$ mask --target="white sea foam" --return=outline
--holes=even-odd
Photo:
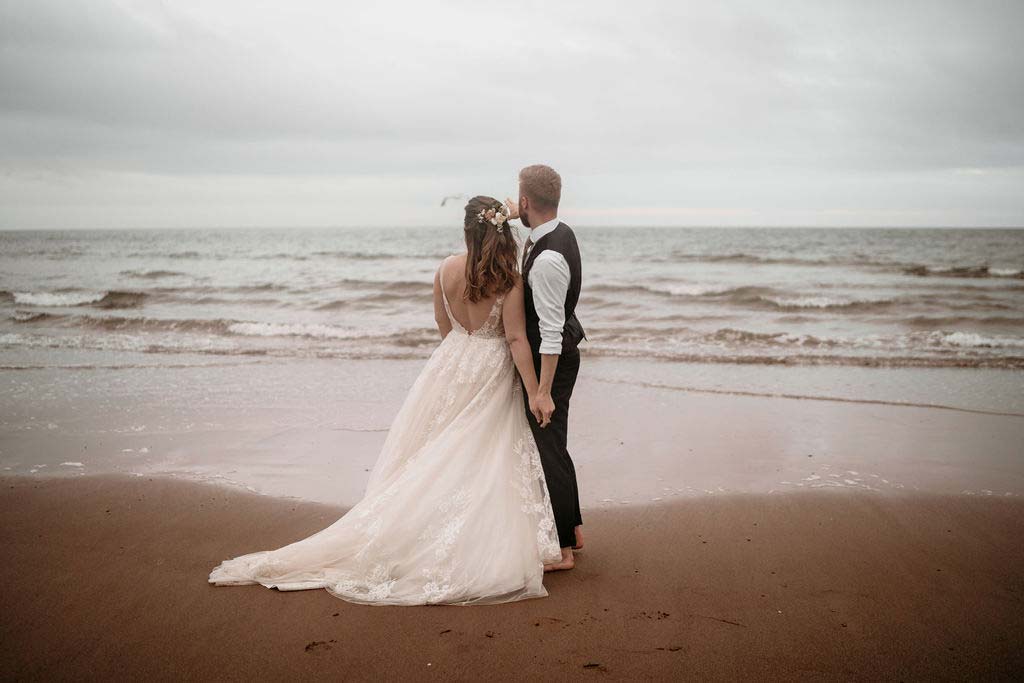
[[[355,339],[370,336],[373,330],[357,330],[341,328],[322,324],[303,324],[299,323],[291,324],[245,322],[231,324],[228,329],[232,333],[240,335],[268,337],[275,336],[299,336],[319,338],[348,339]]]
[[[764,297],[765,300],[786,308],[827,308],[851,306],[861,304],[890,303],[893,299],[885,298],[838,298],[822,296],[799,296],[795,297]]]
[[[109,293],[105,291],[97,292],[13,292],[14,301],[18,304],[46,307],[63,307],[76,306],[98,302]]]
[[[652,286],[650,290],[663,292],[675,295],[690,296],[700,296],[710,294],[718,294],[727,292],[734,288],[732,285],[706,285],[690,283],[680,283],[666,286]]]
[[[67,462],[62,462],[61,465],[64,466],[80,467],[84,467],[83,463],[79,462],[75,462],[69,461]]]
[[[999,347],[1024,348],[1024,338],[1004,336],[987,336],[963,331],[951,332],[936,331],[929,334],[929,341],[934,344],[946,346],[974,348],[981,347]]]

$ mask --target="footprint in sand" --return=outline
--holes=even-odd
[[[312,641],[305,646],[305,651],[310,652],[323,649],[326,650],[332,649],[330,643],[336,642],[335,638],[328,641]]]

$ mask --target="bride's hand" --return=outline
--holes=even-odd
[[[506,198],[505,203],[508,210],[508,216],[510,220],[519,218],[518,202],[514,202],[511,198]]]

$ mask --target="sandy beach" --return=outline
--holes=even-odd
[[[258,547],[282,545],[324,527],[344,511],[336,507],[270,498],[228,488],[161,478],[106,475],[63,478],[4,477],[2,481],[4,614],[0,666],[6,679],[346,679],[480,679],[674,678],[1007,679],[1024,674],[1024,545],[1024,502],[1009,498],[915,494],[889,496],[857,491],[803,491],[783,494],[710,496],[675,503],[588,511],[588,546],[574,572],[547,576],[550,597],[502,606],[393,608],[352,605],[321,591],[281,592],[257,586],[217,587],[206,583],[207,571],[222,558]]]
[[[227,366],[8,371],[0,405],[0,461],[6,468],[2,479],[4,616],[1,667],[6,678],[294,679],[489,678],[817,678],[850,680],[1018,677],[1024,673],[1024,470],[1020,456],[1024,417],[990,410],[851,400],[840,392],[800,398],[687,389],[685,368],[664,364],[658,381],[624,382],[623,377],[650,377],[658,366],[589,361],[574,401],[570,440],[581,481],[587,544],[574,571],[545,578],[550,597],[503,606],[402,608],[353,606],[322,591],[280,592],[257,586],[211,586],[207,574],[219,561],[245,552],[275,548],[327,527],[358,499],[388,426],[421,362],[312,360]],[[874,369],[847,378],[864,386],[930,381],[924,371]]]

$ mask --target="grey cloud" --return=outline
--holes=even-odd
[[[62,221],[18,202],[30,173],[71,174],[111,202],[126,201],[97,180],[100,174],[149,174],[158,197],[161,176],[202,177],[206,183],[269,175],[288,187],[300,176],[366,178],[384,196],[391,181],[416,194],[415,182],[443,177],[460,191],[481,180],[508,183],[518,165],[548,159],[576,183],[573,197],[586,215],[642,222],[662,208],[664,220],[720,205],[776,223],[798,213],[840,223],[858,221],[934,221],[933,208],[944,206],[957,221],[1021,224],[1024,200],[1003,194],[1024,178],[1024,57],[1014,33],[1024,22],[1024,2],[677,3],[527,2],[512,7],[488,3],[302,3],[287,6],[252,3],[132,3],[98,0],[70,3],[35,0],[0,4],[0,166],[0,223]],[[354,216],[370,216],[378,207],[346,196],[345,207]],[[178,195],[168,188],[165,213]],[[67,191],[53,183],[51,197]]]

